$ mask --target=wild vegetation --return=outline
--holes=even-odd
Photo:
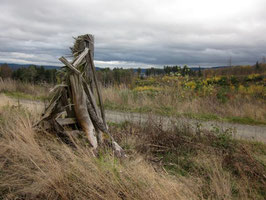
[[[229,131],[214,130],[214,132],[201,132],[197,135],[190,133],[186,126],[178,127],[165,131],[161,130],[159,124],[147,123],[143,128],[129,123],[117,124],[109,124],[110,129],[115,138],[126,151],[128,157],[122,160],[117,160],[109,149],[103,150],[97,158],[92,157],[87,140],[84,136],[72,136],[77,147],[70,146],[61,141],[54,133],[32,128],[32,126],[39,117],[39,113],[29,112],[22,107],[1,107],[0,112],[0,172],[0,195],[2,199],[265,199],[266,149],[264,144],[233,140]]]
[[[1,126],[0,144],[1,148],[0,158],[1,162],[0,187],[0,193],[1,199],[126,199],[174,199],[180,197],[179,199],[193,198],[195,195],[186,188],[184,190],[184,183],[178,182],[173,177],[168,179],[168,175],[156,173],[154,169],[146,162],[140,158],[133,160],[128,159],[122,163],[114,158],[111,153],[105,152],[98,158],[92,157],[88,141],[77,140],[77,148],[73,148],[63,143],[53,134],[33,129],[32,125],[35,121],[34,114],[30,114],[21,108],[6,108],[1,110]]]
[[[3,79],[8,79],[12,78],[12,79],[21,81],[25,82],[29,82],[33,84],[42,84],[46,83],[53,84],[57,82],[56,78],[56,74],[57,70],[55,69],[46,69],[42,66],[39,67],[35,65],[31,65],[28,67],[22,67],[15,70],[14,70],[6,64],[2,64],[0,67],[0,77]]]
[[[153,76],[142,78],[137,78],[129,85],[117,85],[110,87],[104,88],[103,93],[106,107],[110,109],[116,109],[135,112],[151,112],[159,114],[175,116],[183,115],[189,117],[205,120],[218,120],[241,123],[254,124],[266,124],[266,65],[262,65],[259,71],[254,70],[255,68],[247,68],[249,72],[252,70],[258,72],[247,75],[226,75],[221,75],[207,76],[209,73],[220,74],[214,70],[206,72],[206,76],[189,76],[178,73],[169,73],[169,75],[157,76]],[[239,69],[239,74],[243,74],[247,71]]]
[[[253,66],[236,66],[229,68],[205,69],[192,72],[186,67],[172,66],[166,66],[158,72],[151,68],[149,76],[144,76],[141,71],[125,70],[117,68],[113,70],[107,69],[97,70],[98,79],[102,84],[103,97],[106,108],[109,109],[134,112],[150,112],[164,115],[181,116],[203,120],[217,120],[248,124],[266,124],[266,64],[257,64]],[[27,81],[19,80],[15,81],[6,79],[0,83],[0,91],[17,98],[42,99],[47,99],[49,94],[48,91],[53,86],[43,82],[38,84],[34,81]],[[57,76],[57,81],[60,81],[60,76]]]
[[[255,74],[257,73],[261,74],[265,74],[266,66],[266,64],[264,60],[261,64],[257,61],[255,65],[251,66],[252,65],[240,66],[234,66],[222,68],[210,69],[206,69],[201,72],[203,72],[203,76],[207,77],[214,76],[233,76],[231,75],[238,76],[247,76],[251,74]]]
[[[13,97],[17,99],[23,99],[38,100],[42,100],[44,101],[49,99],[49,90],[51,89],[52,85],[48,84],[42,84],[42,85],[26,82],[18,81],[10,79],[4,79],[4,80],[0,78],[0,93],[3,93],[8,96]]]
[[[152,119],[143,126],[134,125],[130,123],[117,124],[109,123],[110,132],[126,152],[127,158],[120,160],[114,157],[113,153],[108,146],[102,149],[98,157],[92,157],[89,144],[85,136],[74,135],[67,140],[61,140],[55,132],[48,132],[32,126],[40,117],[40,113],[29,111],[20,106],[15,107],[1,106],[0,114],[0,198],[5,199],[266,199],[266,147],[264,143],[244,141],[233,139],[231,130],[221,130],[215,126],[212,131],[199,131],[192,133],[186,124],[175,126],[168,130],[162,130],[161,124],[154,124]],[[166,115],[184,116],[208,120],[222,120],[255,124],[265,124],[265,70],[252,68],[253,72],[248,74],[221,75],[219,71],[214,75],[204,75],[204,70],[193,75],[189,75],[189,71],[183,70],[187,73],[172,72],[177,69],[168,66],[169,74],[144,77],[139,74],[130,75],[130,71],[124,72],[128,74],[125,79],[119,78],[123,70],[111,71],[106,71],[105,81],[102,85],[105,106],[109,109],[116,109],[137,112],[151,112]],[[49,99],[49,90],[53,85],[20,80],[0,79],[0,92],[16,98],[25,98],[35,100],[42,100]],[[113,77],[112,81],[108,82],[108,77]],[[71,141],[72,146],[67,141]]]

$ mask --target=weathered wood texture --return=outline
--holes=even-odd
[[[67,59],[62,56],[62,57],[58,59],[70,69],[74,72],[79,75],[80,73],[81,72],[77,70],[72,64],[67,61]]]
[[[101,112],[102,117],[103,121],[103,122],[105,125],[106,126],[105,114],[104,110],[103,101],[102,103],[102,98],[99,85],[97,79],[96,75],[96,71],[92,58],[92,54],[89,50],[89,60],[91,65],[90,65],[92,69],[93,78],[95,83],[97,93],[99,101]]]
[[[70,63],[66,58],[62,57],[58,59],[70,70],[60,70],[64,76],[61,84],[56,86],[53,91],[55,94],[40,121],[45,121],[50,123],[50,127],[54,127],[61,135],[62,131],[72,139],[70,133],[74,132],[81,133],[85,132],[91,145],[93,152],[96,152],[100,144],[102,144],[103,139],[102,134],[104,133],[108,135],[109,144],[111,144],[115,154],[119,157],[124,157],[124,151],[114,140],[108,129],[105,118],[105,113],[100,88],[97,79],[95,66],[93,61],[94,53],[94,37],[91,35],[83,35],[76,38],[75,45],[71,48],[74,58]],[[94,90],[96,90],[95,96],[97,94],[100,109],[98,108],[94,94]],[[68,129],[64,131],[64,126],[72,127],[72,131]]]
[[[83,52],[79,55],[75,61],[74,60],[73,66],[76,67],[79,65],[88,53],[89,52],[89,48],[85,48]]]
[[[85,93],[83,87],[81,79],[78,75],[74,74],[70,76],[70,81],[72,94],[73,96],[73,100],[74,108],[77,120],[83,130],[87,135],[91,145],[92,145],[93,149],[95,149],[98,147],[96,134],[95,133],[95,129],[92,122],[88,112],[87,105],[87,98]]]
[[[74,118],[59,118],[55,120],[62,126],[66,125],[75,124],[77,123],[77,120]]]

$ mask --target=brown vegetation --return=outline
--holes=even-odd
[[[234,119],[241,118],[245,121],[253,123],[264,123],[266,120],[266,106],[264,98],[257,98],[251,95],[245,95],[238,93],[231,95],[230,93],[226,94],[221,93],[226,99],[225,103],[220,101],[222,100],[217,98],[217,94],[202,96],[196,96],[195,92],[190,90],[184,90],[180,87],[168,87],[163,91],[155,92],[141,92],[133,90],[121,84],[120,86],[102,87],[103,102],[107,109],[111,109],[138,112],[154,112],[158,114],[169,115],[182,115],[210,120],[216,120],[220,118]],[[5,80],[0,80],[0,92],[19,99],[31,99],[42,100],[49,99],[49,91],[51,87],[50,85],[45,86],[26,83],[9,79]]]
[[[138,127],[127,124],[121,126],[117,126],[113,131],[116,136],[121,139],[120,143],[127,147],[128,151],[140,154],[155,167],[159,170],[164,170],[168,173],[175,176],[182,177],[188,180],[193,180],[194,184],[193,190],[201,199],[261,199],[265,198],[266,180],[266,146],[260,143],[256,143],[234,140],[229,130],[223,131],[216,129],[210,132],[198,132],[197,136],[190,132],[186,125],[178,127],[165,131],[162,130],[160,124],[156,124],[148,122],[145,127]]]
[[[225,96],[227,98],[226,102],[221,102],[216,95],[207,95],[203,97],[195,97],[195,93],[192,91],[186,91],[176,87],[167,88],[162,92],[158,92],[155,94],[148,92],[135,92],[126,87],[121,86],[119,87],[102,88],[104,102],[108,109],[120,110],[138,112],[154,112],[158,114],[169,115],[185,115],[185,116],[208,120],[219,120],[219,118],[229,119],[240,118],[246,119],[252,123],[252,119],[262,123],[266,122],[266,107],[265,100],[252,97],[252,96],[243,95],[239,94],[234,96],[233,98]]]
[[[74,148],[65,144],[53,134],[40,130],[35,130],[31,127],[39,117],[38,113],[30,112],[20,107],[6,107],[0,109],[0,193],[2,199],[261,199],[265,198],[266,150],[265,145],[258,143],[251,143],[233,140],[228,133],[216,130],[216,134],[200,132],[198,136],[190,133],[186,126],[164,131],[160,129],[160,124],[147,123],[145,127],[139,127],[128,123],[120,124],[109,124],[111,132],[126,151],[128,158],[121,160],[116,160],[108,148],[101,152],[99,158],[93,158],[89,150],[89,144],[84,136],[73,137],[78,147]]]
[[[220,76],[233,76],[231,75],[238,76],[245,76],[256,73],[263,74],[265,75],[266,71],[266,63],[258,63],[254,66],[249,66],[251,65],[243,66],[236,66],[220,68],[207,69],[203,70],[203,74],[205,77]]]
[[[6,199],[196,199],[197,197],[191,189],[185,185],[188,183],[163,173],[158,173],[146,162],[141,157],[125,160],[122,163],[114,158],[112,154],[107,152],[102,154],[101,158],[93,158],[89,150],[90,148],[89,144],[82,139],[77,141],[77,148],[74,149],[61,142],[58,138],[49,133],[32,129],[32,125],[35,120],[35,117],[31,115],[22,109],[12,108],[8,108],[1,110],[0,161],[0,197]]]
[[[0,93],[4,93],[17,97],[21,96],[22,97],[26,95],[26,97],[33,99],[35,98],[38,99],[47,99],[49,95],[49,87],[50,89],[51,85],[39,85],[28,83],[23,82],[10,79],[6,79],[4,80],[0,78]]]

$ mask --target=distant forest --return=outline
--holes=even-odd
[[[125,84],[127,85],[132,83],[133,79],[137,77],[142,78],[149,76],[155,76],[159,75],[179,73],[183,76],[188,75],[193,76],[201,74],[201,68],[197,72],[194,70],[192,70],[185,65],[182,69],[180,66],[166,66],[162,69],[157,68],[143,69],[140,68],[136,69],[130,69],[116,68],[112,69],[108,68],[97,68],[97,76],[99,81],[105,86],[117,84]],[[60,80],[60,75],[58,75],[58,69],[46,69],[46,67],[42,66],[31,65],[27,67],[13,68],[7,64],[2,64],[0,67],[0,77],[4,79],[9,78],[26,82],[35,83],[33,84],[45,83],[54,84]]]
[[[38,67],[35,65],[31,65],[28,67],[22,67],[14,70],[7,64],[2,64],[0,67],[0,77],[4,79],[9,78],[16,79],[14,80],[19,80],[25,82],[36,83],[49,83],[53,84],[56,83],[56,74],[57,70],[55,69],[46,69],[42,66]]]
[[[266,63],[257,63],[252,66],[240,66],[224,67],[207,69],[198,67],[199,68],[190,68],[186,65],[182,66],[164,66],[163,68],[135,69],[130,69],[116,68],[112,69],[108,68],[97,68],[97,75],[98,79],[102,84],[104,86],[124,84],[129,85],[137,78],[143,79],[148,76],[174,75],[175,76],[209,77],[214,76],[239,76],[243,76],[254,73],[264,73],[266,70]],[[60,76],[57,69],[53,68],[49,68],[46,66],[42,66],[30,65],[27,67],[14,68],[10,65],[6,64],[2,64],[0,67],[0,77],[4,79],[11,78],[15,80],[19,80],[24,82],[28,82],[36,84],[46,83],[50,84],[54,84],[60,81]]]

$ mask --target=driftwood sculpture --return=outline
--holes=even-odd
[[[62,57],[59,59],[65,66],[59,71],[63,83],[58,85],[53,89],[54,95],[53,97],[37,125],[47,124],[61,134],[65,134],[73,132],[85,132],[91,145],[93,152],[96,153],[98,148],[103,142],[103,134],[107,134],[116,156],[120,157],[124,156],[124,151],[114,140],[108,129],[105,118],[104,106],[103,105],[102,98],[96,75],[96,72],[93,60],[94,48],[94,36],[86,34],[75,38],[75,43],[71,50],[74,58],[72,62],[69,62],[66,58]],[[97,95],[100,109],[98,107],[94,96]],[[66,128],[72,127],[72,131],[67,131]],[[94,91],[94,87],[96,91],[95,95]]]

